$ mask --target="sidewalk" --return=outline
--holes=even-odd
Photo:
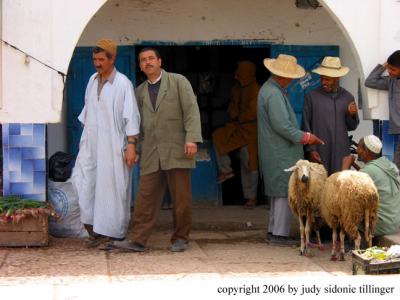
[[[156,230],[149,241],[149,250],[141,254],[118,251],[105,252],[95,249],[85,249],[83,239],[69,239],[51,238],[51,245],[46,248],[0,248],[0,289],[7,287],[12,289],[33,284],[46,290],[50,289],[54,295],[58,295],[57,291],[64,290],[69,286],[72,290],[83,284],[89,286],[116,283],[132,284],[138,280],[160,280],[200,278],[210,279],[215,278],[228,278],[242,276],[258,278],[272,277],[303,276],[329,277],[339,275],[351,275],[351,257],[344,262],[330,262],[330,250],[322,251],[314,249],[315,256],[311,258],[301,257],[297,247],[281,247],[268,245],[264,240],[268,212],[265,206],[259,206],[253,210],[246,210],[239,206],[228,207],[195,208],[193,212],[193,229],[188,250],[183,253],[173,253],[169,252],[172,218],[170,210],[163,210]],[[59,295],[48,299],[64,299]],[[327,250],[331,247],[327,244]]]
[[[147,299],[152,299],[158,295],[166,295],[165,299],[189,299],[216,299],[216,289],[226,283],[237,282],[238,286],[258,284],[261,288],[266,283],[278,282],[283,283],[300,281],[299,288],[305,282],[331,283],[341,281],[347,284],[359,278],[352,275],[351,257],[347,256],[344,262],[330,262],[330,244],[326,242],[327,251],[313,250],[314,257],[308,258],[300,255],[297,247],[283,247],[268,245],[264,240],[268,209],[264,206],[259,206],[253,210],[246,210],[238,206],[226,206],[224,207],[193,208],[193,228],[188,249],[182,253],[173,253],[169,251],[172,222],[171,210],[162,210],[160,219],[148,245],[149,249],[143,253],[134,253],[117,250],[106,252],[96,249],[85,248],[83,239],[69,239],[51,238],[50,246],[46,248],[0,248],[0,291],[1,299],[56,299],[105,299],[109,300],[126,299],[140,299],[137,295],[145,295]],[[179,292],[178,298],[172,296],[175,292]],[[293,229],[296,230],[298,225],[294,223]],[[202,289],[196,295],[196,288]],[[209,297],[204,297],[208,293]]]

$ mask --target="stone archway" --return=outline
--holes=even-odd
[[[2,66],[0,108],[0,120],[5,123],[18,122],[52,123],[60,120],[64,84],[63,77],[67,70],[74,48],[89,22],[108,0],[81,1],[77,0],[59,1],[44,0],[39,3],[33,0],[2,0],[2,35],[1,56]],[[400,3],[395,1],[358,0],[349,1],[320,0],[320,4],[326,9],[348,39],[362,77],[379,61],[383,61],[389,52],[400,48],[400,31],[399,26],[396,22],[400,17]],[[366,117],[377,118],[384,118],[388,112],[378,106],[379,100],[377,92],[369,90],[365,95],[364,100],[368,99],[366,112]],[[354,13],[364,16],[356,19]],[[26,101],[28,94],[30,101]]]

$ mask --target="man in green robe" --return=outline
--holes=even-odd
[[[288,55],[280,54],[277,59],[264,59],[264,65],[272,74],[270,79],[266,81],[260,90],[258,97],[257,120],[258,118],[258,148],[260,168],[263,178],[265,195],[271,198],[271,203],[269,225],[267,238],[270,243],[288,245],[296,242],[289,237],[292,214],[288,204],[288,185],[290,173],[283,171],[294,165],[298,160],[303,158],[303,144],[324,144],[319,138],[308,132],[301,131],[298,126],[295,114],[286,93],[285,88],[290,84],[293,79],[303,77],[305,73],[304,69],[298,64],[295,57]]]
[[[377,236],[391,234],[400,229],[400,182],[399,171],[395,164],[390,161],[385,157],[380,155],[382,144],[378,137],[372,135],[368,135],[360,140],[357,149],[358,158],[366,164],[360,171],[367,173],[373,180],[378,191],[379,196],[378,219],[374,235]],[[350,155],[343,158],[342,169],[349,169],[356,159]]]

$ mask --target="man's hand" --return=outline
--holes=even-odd
[[[186,142],[185,145],[184,154],[185,152],[186,157],[191,158],[197,153],[197,144],[192,142]]]
[[[350,116],[352,116],[356,115],[358,110],[357,107],[356,103],[353,100],[348,106],[347,111]]]
[[[125,161],[129,169],[130,168],[134,165],[134,164],[138,162],[138,160],[139,156],[136,154],[136,150],[135,145],[131,144],[128,144],[126,150],[124,151]]]
[[[316,151],[312,151],[310,152],[309,153],[309,158],[311,162],[319,163],[322,164],[322,160],[319,153]]]
[[[342,162],[342,170],[349,170],[354,162],[355,162],[356,157],[352,155],[348,155],[348,156],[343,157]]]
[[[324,141],[323,141],[315,135],[310,133],[310,136],[307,144],[313,145],[320,144],[325,145]]]

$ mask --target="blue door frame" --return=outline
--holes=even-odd
[[[315,67],[321,62],[323,57],[327,55],[334,56],[338,56],[339,52],[338,46],[299,46],[273,45],[269,41],[257,40],[228,40],[194,41],[179,42],[167,41],[152,41],[142,41],[131,46],[119,46],[116,66],[118,70],[128,76],[135,85],[136,64],[135,51],[135,46],[241,46],[245,48],[270,48],[270,57],[277,57],[279,53],[291,54],[297,57],[300,64],[308,71]],[[70,65],[67,78],[67,126],[68,148],[70,153],[74,154],[78,153],[79,144],[82,128],[77,118],[83,107],[85,90],[89,78],[95,71],[92,62],[92,47],[81,47],[75,49]],[[214,150],[210,143],[206,143],[203,150],[207,152],[206,159],[197,162],[196,167],[192,174],[192,179],[193,197],[194,201],[218,204],[222,204],[222,194],[220,185],[216,185],[217,169]],[[291,101],[300,122],[305,93],[319,85],[319,77],[315,74],[310,74],[302,81],[297,81],[292,84],[289,90],[291,97]],[[139,168],[134,169],[134,190],[136,193],[138,186]]]
[[[192,190],[194,202],[201,203],[211,203],[221,205],[222,203],[222,190],[221,185],[217,184],[218,170],[215,156],[214,147],[210,141],[207,141],[199,146],[199,157],[196,162],[196,167],[192,172]],[[270,42],[261,40],[214,40],[210,41],[188,41],[184,42],[162,41],[142,41],[134,45],[139,47],[148,46],[203,46],[240,46],[244,48],[268,48],[272,45]]]
[[[67,78],[67,129],[68,149],[71,154],[77,155],[79,148],[79,142],[82,131],[82,127],[77,118],[79,115],[84,105],[84,97],[86,86],[90,76],[95,72],[92,62],[92,47],[78,47],[74,52],[70,65]],[[143,41],[131,46],[119,46],[116,64],[117,69],[129,77],[135,86],[136,80],[135,76],[136,69],[135,46],[171,46],[175,45],[186,46],[240,46],[252,48],[261,48],[270,46],[270,42],[257,40],[256,41],[240,40],[215,40],[211,41],[190,41],[182,43],[178,43],[170,41]],[[192,184],[194,201],[218,204],[222,204],[222,196],[221,187],[216,184],[217,170],[214,150],[210,143],[205,143],[202,147],[203,158],[197,162],[196,167],[192,174]],[[134,182],[133,186],[135,193],[138,188],[139,168],[134,168]]]

